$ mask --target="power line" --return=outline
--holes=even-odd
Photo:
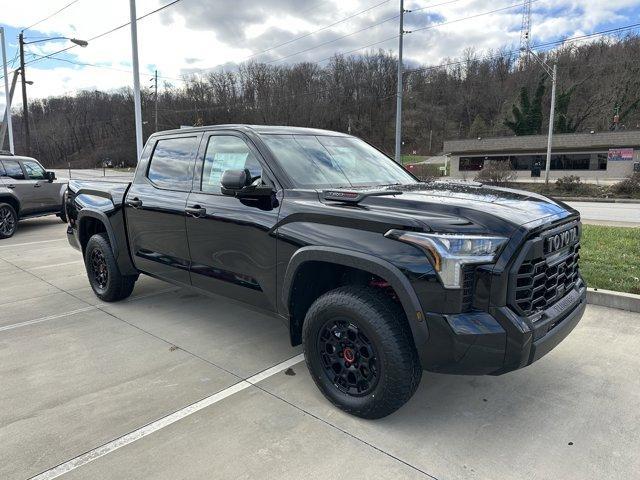
[[[461,0],[452,0],[438,4],[430,5],[428,5],[418,8],[411,9],[406,12],[408,13],[413,13],[427,9],[431,9],[436,7],[443,6],[451,4],[456,3]]]
[[[352,53],[374,46],[399,38],[399,34],[395,35],[384,39],[358,48],[343,52],[335,53],[331,56],[314,62],[312,62],[317,64],[325,61],[333,59],[339,56],[343,56]]]
[[[336,38],[308,48],[279,58],[265,63],[269,64],[277,62],[310,51],[335,42],[340,40],[363,32],[370,29],[397,18],[401,15],[397,14],[381,21],[373,24],[361,29],[341,36]]]
[[[101,65],[83,62],[80,62],[62,58],[56,57],[50,55],[46,57],[51,60],[55,60],[64,62],[80,66],[85,66],[106,69],[130,74],[133,73],[131,70],[121,69],[116,68],[105,65]],[[178,78],[163,76],[158,75],[158,78],[183,82],[186,80]],[[148,77],[154,78],[156,74],[149,74],[142,72],[139,74]],[[31,52],[28,54],[35,57],[44,58],[45,56],[41,55]]]
[[[520,3],[481,13],[465,17],[460,18],[445,22],[438,23],[431,25],[415,29],[408,33],[413,33],[417,32],[431,29],[436,28],[442,26],[451,24],[492,14],[523,6],[527,3],[534,3],[541,0],[530,0],[530,2]]]
[[[136,18],[137,22],[163,10],[182,1],[183,0],[174,0],[158,8]],[[88,39],[89,42],[93,41],[115,32],[131,24],[131,21],[125,23],[99,34]],[[78,45],[74,44],[70,46],[47,55],[42,56],[39,58],[29,61],[25,65],[31,64],[41,60],[49,58],[54,55],[64,52],[76,47]]]
[[[81,0],[74,0],[48,16],[23,29],[24,30],[22,31],[31,29],[36,26],[53,17],[76,3]]]
[[[495,13],[520,6],[523,4],[517,4],[490,11],[445,22],[442,22],[417,29],[407,32],[408,33],[412,33],[429,29],[431,29],[469,19],[471,19]],[[397,38],[400,36],[398,34],[383,40],[376,42],[351,50],[337,54],[335,54],[330,57],[325,58],[313,63],[320,63],[334,58],[338,55],[344,55],[368,48]],[[446,2],[428,7],[422,7],[420,10],[427,8],[431,8],[455,2],[460,0],[454,0],[452,1]],[[536,2],[541,0],[531,0],[532,3]],[[393,18],[399,18],[398,14]],[[360,32],[354,32],[355,34]],[[387,21],[392,18],[385,20]],[[335,40],[341,39],[339,38]]]
[[[245,61],[249,59],[278,48],[292,43],[320,32],[326,30],[351,19],[362,14],[370,11],[381,6],[390,2],[392,0],[385,0],[368,8],[355,13],[341,19],[330,24],[325,26],[303,35],[299,36],[287,41],[271,47],[251,55],[243,59],[242,61]]]
[[[576,42],[588,38],[600,36],[604,36],[611,33],[615,33],[640,27],[640,23],[638,23],[629,25],[578,36],[566,38],[564,39],[532,45],[531,50],[539,50],[544,47],[561,45]],[[424,67],[408,70],[404,73],[408,74],[431,70],[435,70],[444,67],[462,65],[468,62],[465,60],[460,60],[437,65]],[[512,51],[502,52],[490,56],[484,57],[485,60],[516,56],[520,54],[519,50],[510,50]]]

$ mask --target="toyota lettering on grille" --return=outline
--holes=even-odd
[[[578,228],[577,226],[549,237],[545,241],[545,253],[548,254],[554,253],[568,246],[575,244],[578,240]]]

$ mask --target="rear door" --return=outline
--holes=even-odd
[[[191,274],[192,284],[201,289],[234,298],[270,310],[275,310],[276,288],[276,241],[273,227],[277,224],[281,192],[275,193],[277,189],[274,178],[265,165],[258,151],[250,141],[242,135],[229,132],[207,134],[203,141],[197,164],[193,189],[186,206],[191,209],[201,209],[201,214],[186,217],[187,231],[192,259]],[[220,183],[222,173],[228,169],[241,169],[248,168],[256,182],[263,182],[274,187],[274,195],[260,200],[241,199],[221,194]]]
[[[190,256],[186,234],[185,213],[186,202],[192,184],[195,158],[202,134],[188,134],[162,137],[146,147],[134,180],[125,198],[125,213],[130,249],[135,266],[143,272],[180,284],[190,284],[189,268],[190,264]]]
[[[19,161],[3,159],[2,161],[6,175],[4,178],[4,186],[13,191],[20,202],[20,216],[27,215],[37,212],[39,208],[39,203],[34,195],[37,191],[34,187],[35,182],[31,180],[27,179],[26,175]]]
[[[27,178],[33,182],[33,199],[34,203],[38,203],[37,209],[39,213],[54,212],[60,211],[61,207],[60,185],[49,181],[46,177],[45,169],[36,160],[24,160],[22,162]]]

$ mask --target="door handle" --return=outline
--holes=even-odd
[[[194,205],[196,206],[185,208],[185,213],[189,216],[196,218],[202,218],[206,216],[206,209],[198,205]]]
[[[15,188],[15,184],[9,184],[5,186],[10,189],[14,189]]]
[[[39,188],[42,186],[38,183],[36,183],[35,185],[34,183],[34,188]]]
[[[132,198],[134,199],[128,200],[126,202],[127,205],[137,209],[138,208],[140,208],[143,204],[143,202],[137,198]]]

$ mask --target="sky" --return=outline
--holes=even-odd
[[[232,68],[244,61],[262,61],[277,65],[307,61],[324,65],[336,53],[357,54],[379,49],[397,53],[399,0],[181,0],[176,3],[138,22],[139,54],[142,87],[151,86],[153,72],[158,69],[161,89],[166,82],[179,87],[185,74]],[[404,58],[408,65],[436,65],[448,58],[460,57],[466,49],[473,48],[479,54],[503,47],[518,49],[522,17],[522,0],[405,0],[405,30],[414,31],[405,36]],[[86,48],[76,47],[57,55],[58,60],[39,58],[72,45],[68,40],[55,40],[26,45],[27,79],[34,82],[28,89],[30,99],[90,90],[109,90],[132,85],[130,29],[126,27],[91,41]],[[5,30],[10,71],[17,67],[17,35],[24,28],[26,42],[50,37],[61,36],[87,40],[129,21],[129,0],[0,0],[0,24]],[[640,22],[640,2],[635,0],[535,0],[532,6],[532,40],[534,44],[549,42]],[[136,0],[138,18],[172,0]],[[17,87],[13,105],[20,105],[20,91]],[[489,15],[484,13],[498,9],[505,9]],[[4,95],[1,96],[0,108],[4,108]],[[67,9],[50,16],[70,3]]]

